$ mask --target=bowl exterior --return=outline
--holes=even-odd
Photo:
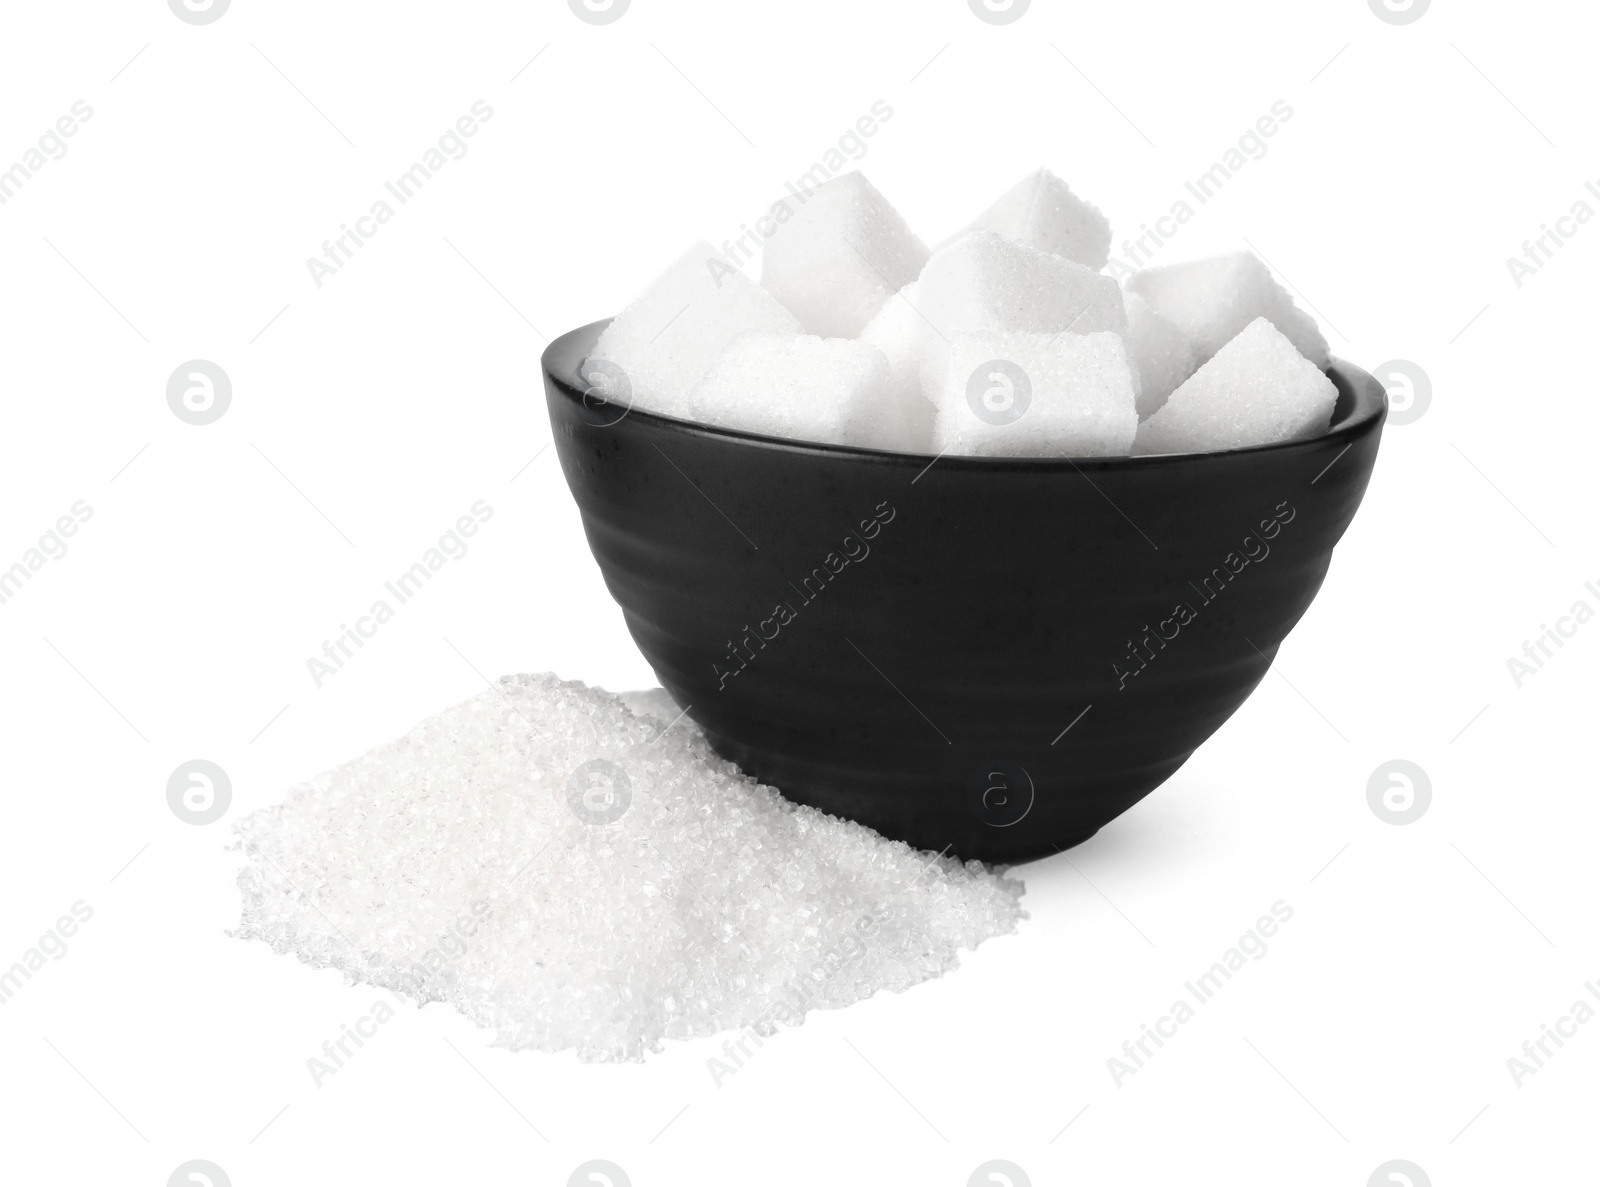
[[[1340,362],[1329,372],[1342,392],[1333,430],[1310,441],[1217,454],[1095,459],[930,458],[782,442],[695,426],[584,396],[575,371],[601,327],[591,325],[557,340],[545,355],[546,396],[557,452],[602,575],[656,676],[723,755],[788,796],[923,848],[996,862],[1026,861],[1081,842],[1166,780],[1246,699],[1320,588],[1335,545],[1353,518],[1375,461],[1384,413],[1382,388],[1367,374]]]

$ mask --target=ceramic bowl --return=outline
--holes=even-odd
[[[1368,373],[1336,360],[1327,372],[1340,390],[1331,428],[1311,440],[1203,454],[1070,459],[938,458],[784,440],[670,419],[588,391],[578,371],[605,322],[557,338],[542,359],[555,447],[604,580],[657,677],[723,756],[790,797],[926,849],[1008,864],[1046,855],[1083,841],[1169,778],[1251,693],[1320,588],[1335,546],[1356,513],[1375,461],[1386,407],[1383,389]]]

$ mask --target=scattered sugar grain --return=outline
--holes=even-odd
[[[618,696],[546,675],[505,677],[495,688],[419,724],[403,737],[292,790],[286,800],[240,821],[242,917],[236,934],[419,1002],[448,1002],[512,1049],[571,1050],[585,1060],[639,1059],[665,1042],[751,1027],[764,1035],[814,1009],[842,1007],[883,990],[900,991],[957,966],[959,950],[1016,929],[1021,883],[885,839],[865,827],[794,804],[717,757],[687,717],[666,729],[670,700],[631,698],[651,715],[638,717]]]

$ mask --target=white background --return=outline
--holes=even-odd
[[[216,24],[188,26],[159,1],[7,5],[0,40],[0,169],[82,99],[95,114],[0,211],[0,318],[6,429],[0,436],[0,567],[16,561],[78,499],[94,516],[0,611],[8,795],[0,846],[0,963],[10,965],[78,899],[94,916],[0,1012],[0,1180],[160,1185],[186,1159],[213,1159],[236,1184],[559,1183],[584,1159],[610,1158],[636,1183],[963,1183],[984,1159],[1010,1159],[1035,1182],[1361,1184],[1386,1159],[1411,1159],[1438,1185],[1568,1182],[1593,1173],[1600,1021],[1586,1026],[1519,1088],[1505,1063],[1597,980],[1594,729],[1600,625],[1588,624],[1519,689],[1505,661],[1600,581],[1594,526],[1596,223],[1518,289],[1504,262],[1596,182],[1592,12],[1580,4],[1437,3],[1414,25],[1385,24],[1362,1],[1098,4],[1041,0],[1015,25],[983,24],[962,0],[640,1],[615,25],[590,27],[557,0],[432,5],[238,0]],[[507,672],[548,670],[618,690],[654,684],[592,562],[552,450],[536,363],[548,336],[613,312],[694,239],[732,237],[880,98],[895,109],[859,164],[930,242],[943,238],[1024,173],[1045,163],[1112,216],[1121,246],[1281,98],[1295,116],[1162,254],[1167,260],[1250,241],[1316,311],[1336,353],[1368,367],[1409,358],[1432,378],[1433,403],[1415,423],[1388,427],[1370,490],[1322,591],[1254,698],[1163,788],[1077,851],[1019,869],[1031,918],[941,981],[809,1020],[715,1088],[704,1041],[621,1067],[502,1050],[444,1006],[404,1012],[318,1089],[305,1061],[379,996],[223,934],[238,919],[230,822]],[[495,511],[471,547],[319,690],[304,663],[479,498]],[[1295,911],[1270,948],[1120,1089],[1105,1064],[1277,899]],[[481,98],[495,113],[455,160],[319,290],[304,264]],[[189,426],[166,407],[167,376],[194,357],[216,361],[233,379],[233,404],[216,424]],[[167,809],[168,773],[197,756],[223,765],[234,791],[223,821],[196,828]],[[1420,821],[1397,828],[1367,807],[1368,775],[1397,756],[1428,771],[1434,800]]]

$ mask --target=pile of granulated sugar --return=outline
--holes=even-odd
[[[241,820],[243,917],[236,934],[421,1002],[447,1001],[513,1049],[574,1050],[584,1060],[638,1059],[664,1042],[750,1027],[765,1035],[814,1009],[842,1007],[883,990],[900,991],[958,965],[957,952],[1017,927],[1022,883],[885,839],[866,827],[791,803],[716,756],[686,716],[673,725],[664,697],[633,700],[643,717],[616,695],[546,675],[505,677],[496,688],[420,724],[405,736],[292,790],[286,801]]]

